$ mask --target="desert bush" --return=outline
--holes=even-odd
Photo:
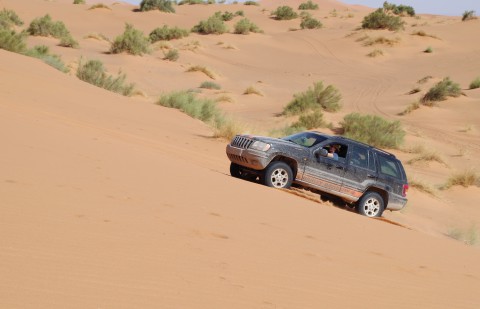
[[[413,102],[409,105],[408,105],[406,109],[398,115],[406,115],[411,113],[415,110],[419,109],[420,107],[420,103],[418,102]]]
[[[200,86],[200,88],[209,89],[213,89],[217,90],[221,89],[221,86],[218,84],[210,81],[207,81],[203,82]]]
[[[85,63],[80,63],[76,75],[77,77],[82,80],[98,87],[127,96],[131,95],[134,89],[134,84],[125,84],[126,76],[120,72],[117,77],[113,77],[107,74],[102,62],[98,60],[90,60]]]
[[[100,9],[102,8],[110,10],[112,9],[106,5],[102,3],[98,3],[100,4],[96,4],[92,5],[89,9],[88,7],[88,10]]]
[[[311,0],[307,0],[309,1],[300,4],[298,8],[300,10],[318,10],[319,8],[318,4],[313,3]]]
[[[182,29],[176,26],[171,28],[166,25],[162,26],[164,27],[159,27],[153,30],[152,31],[149,35],[149,37],[152,43],[162,40],[169,40],[178,39],[189,36],[189,31],[185,29]]]
[[[477,18],[475,15],[475,11],[471,10],[469,11],[465,11],[462,16],[462,21],[466,21],[474,19],[478,19]]]
[[[179,5],[190,5],[201,4],[205,4],[207,3],[202,0],[182,0],[177,3]]]
[[[234,13],[227,11],[223,12],[219,11],[214,14],[218,16],[224,21],[228,21],[232,20],[235,16]]]
[[[44,16],[33,20],[27,30],[30,35],[39,36],[52,36],[56,38],[60,38],[69,35],[69,32],[63,22],[59,21],[55,22],[54,23],[49,14]]]
[[[475,89],[480,88],[480,77],[478,77],[470,83],[469,88],[470,89]]]
[[[237,34],[247,34],[251,32],[258,33],[258,32],[262,32],[259,27],[248,19],[247,18],[243,18],[236,23],[234,27],[234,33]]]
[[[228,31],[227,27],[224,22],[222,18],[217,15],[214,15],[210,17],[205,21],[201,21],[196,25],[192,28],[192,32],[200,33],[201,34],[222,34]]]
[[[287,6],[281,6],[271,13],[271,15],[275,17],[275,19],[280,20],[290,20],[298,17],[298,15],[291,7]]]
[[[171,49],[167,51],[164,56],[164,60],[172,61],[173,62],[178,60],[179,58],[179,53],[177,49]]]
[[[30,57],[33,57],[39,59],[45,63],[49,65],[62,72],[67,73],[69,70],[65,65],[62,60],[60,56],[52,54],[49,53],[49,49],[47,46],[43,45],[39,45],[25,51],[22,53]]]
[[[242,16],[243,18],[244,14],[244,11],[243,10],[239,10],[235,12],[235,15],[238,16]]]
[[[259,6],[259,3],[255,1],[246,1],[245,0],[244,5],[250,5]]]
[[[127,23],[125,26],[125,30],[123,34],[119,36],[117,36],[111,45],[110,52],[114,54],[125,52],[134,55],[142,55],[149,52],[149,47],[150,43],[148,38],[144,36],[143,32],[134,28],[133,25]]]
[[[343,120],[340,124],[344,131],[344,135],[351,138],[377,147],[398,148],[403,143],[405,132],[402,128],[399,121],[393,121],[391,122],[375,115],[362,115],[358,113],[353,113],[345,116]]]
[[[203,66],[195,65],[197,66],[192,66],[185,72],[201,72],[206,75],[212,79],[216,79],[215,75],[212,71],[207,68]]]
[[[61,38],[60,41],[59,46],[74,48],[78,48],[79,46],[78,42],[71,36],[69,35]]]
[[[479,186],[480,184],[480,177],[475,171],[471,170],[464,170],[466,171],[459,172],[452,175],[441,188],[442,189],[448,189],[454,186],[461,186],[465,187],[474,186],[474,185]]]
[[[400,17],[387,14],[384,10],[380,8],[366,16],[364,18],[362,22],[362,28],[367,29],[387,29],[392,31],[396,31],[404,28],[404,23]]]
[[[173,1],[169,0],[142,0],[140,4],[140,11],[160,10],[160,11],[169,13],[173,13],[176,11],[173,7]]]
[[[74,0],[73,3],[74,4],[85,4],[85,0]]]
[[[0,29],[5,28],[10,29],[13,25],[18,26],[22,26],[23,22],[16,13],[16,12],[12,10],[8,10],[4,8],[0,13]]]
[[[479,235],[480,237],[479,232],[477,228],[473,223],[469,228],[465,230],[458,228],[450,228],[447,233],[446,235],[454,239],[462,242],[468,245],[473,246],[477,244],[478,243]]]
[[[459,84],[455,83],[448,78],[450,77],[446,77],[441,81],[439,82],[428,91],[421,100],[423,103],[437,101],[442,101],[447,99],[447,97],[457,97],[461,95],[461,89]]]
[[[302,20],[300,24],[301,29],[318,29],[322,27],[323,26],[322,23],[318,20],[314,18],[309,14],[302,14]]]
[[[178,109],[192,117],[203,121],[212,123],[215,119],[216,116],[221,114],[215,102],[211,100],[198,98],[193,93],[185,91],[178,91],[180,92],[175,92],[161,96],[157,103],[158,104],[164,106]]]
[[[436,36],[431,34],[427,34],[425,31],[421,30],[417,31],[415,31],[411,33],[411,35],[415,35],[423,37],[429,37],[437,39],[440,39]]]
[[[295,127],[300,128],[304,128],[307,130],[312,130],[310,129],[325,127],[327,124],[323,118],[323,114],[321,110],[316,110],[311,113],[307,113],[300,116],[297,122],[293,123],[292,126]]]
[[[26,32],[16,33],[15,31],[0,27],[0,49],[2,49],[13,52],[20,53],[26,50]]]
[[[397,5],[389,3],[386,0],[383,5],[384,10],[391,12],[396,15],[404,15],[415,16],[415,10],[412,8],[414,7],[403,5]]]
[[[287,115],[295,115],[302,114],[308,111],[318,109],[322,109],[326,111],[333,112],[338,111],[341,107],[340,103],[341,95],[339,91],[332,85],[325,87],[322,82],[315,82],[312,89],[309,87],[306,92],[295,94],[293,99],[284,109],[283,113]]]
[[[433,51],[432,47],[428,46],[430,47],[428,47],[422,52],[427,53],[432,53]]]

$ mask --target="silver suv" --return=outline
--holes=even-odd
[[[400,210],[406,205],[408,185],[406,174],[401,162],[392,154],[374,147],[343,137],[327,135],[319,132],[307,131],[278,139],[274,138],[245,135],[236,135],[226,149],[227,155],[231,162],[230,172],[233,177],[248,179],[258,179],[267,186],[278,188],[288,188],[293,184],[319,191],[322,193],[339,197],[357,210],[360,214],[370,217],[380,217],[385,209],[392,210]]]

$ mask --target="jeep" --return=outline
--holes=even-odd
[[[319,191],[321,195],[339,197],[351,207],[355,207],[358,213],[370,217],[380,217],[385,209],[390,210],[400,210],[406,205],[408,185],[406,174],[402,164],[393,154],[354,140],[339,136],[334,136],[312,131],[307,131],[280,138],[275,138],[246,135],[236,135],[226,147],[226,153],[230,161],[230,173],[233,177],[247,179],[255,179],[268,186],[278,188],[288,188],[294,185],[314,191]]]

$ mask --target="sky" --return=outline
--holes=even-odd
[[[409,5],[413,7],[416,13],[437,14],[442,15],[461,16],[466,11],[474,10],[479,17],[480,13],[480,0],[389,0],[390,3]],[[340,2],[351,4],[362,4],[374,8],[380,8],[385,0],[340,0]],[[123,0],[123,1],[138,5],[141,0]],[[243,2],[243,0],[239,0],[239,2]]]

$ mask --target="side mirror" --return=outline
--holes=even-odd
[[[325,149],[322,148],[320,149],[315,152],[315,156],[318,157],[322,156],[323,157],[327,157],[328,155],[328,151]]]

